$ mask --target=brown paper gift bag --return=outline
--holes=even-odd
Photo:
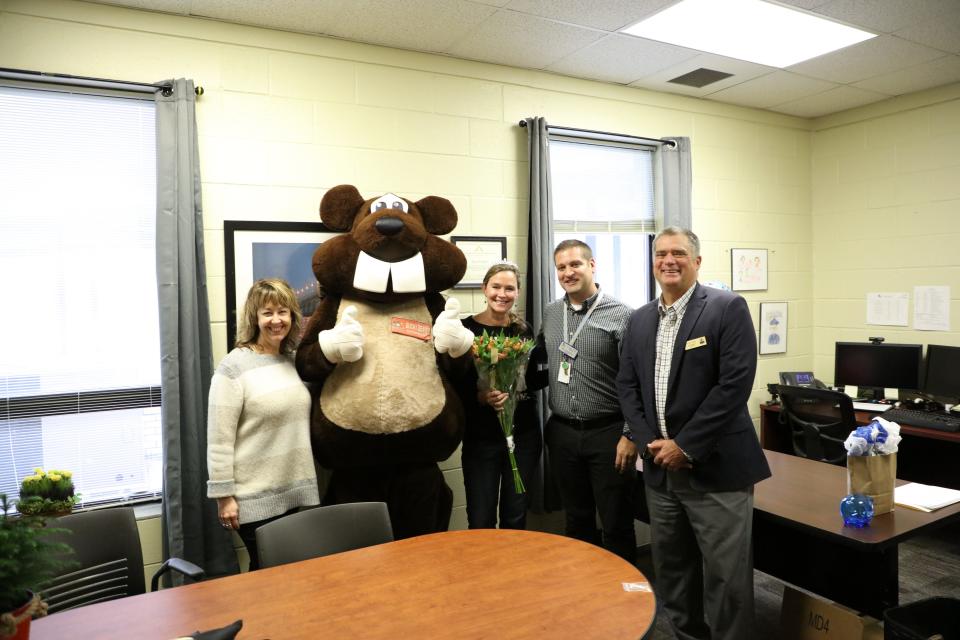
[[[896,478],[896,453],[891,454],[868,456],[847,456],[848,480],[848,489],[850,494],[864,494],[870,496],[874,502],[874,515],[878,515],[892,511],[894,507],[894,490]]]

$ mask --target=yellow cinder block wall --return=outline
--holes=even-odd
[[[789,353],[762,357],[750,403],[753,415],[780,370],[813,369],[826,379],[834,339],[866,335],[856,307],[865,290],[900,290],[912,283],[957,282],[956,236],[950,208],[957,200],[956,139],[960,126],[956,88],[813,121],[707,101],[518,69],[304,35],[65,0],[0,0],[0,66],[135,81],[188,77],[206,89],[197,107],[200,140],[207,270],[216,360],[226,353],[223,220],[318,221],[317,206],[325,190],[340,183],[354,183],[366,197],[392,190],[413,200],[432,193],[451,199],[461,216],[454,234],[507,236],[509,257],[526,267],[527,205],[526,131],[516,125],[523,117],[541,115],[554,124],[653,137],[685,135],[692,139],[694,227],[703,242],[702,280],[730,281],[730,248],[741,247],[769,249],[769,289],[745,294],[755,318],[760,301],[789,301]],[[455,495],[454,529],[466,526],[459,456],[442,465]],[[466,312],[481,311],[484,299],[477,290],[455,290]],[[868,223],[877,214],[901,231]],[[910,163],[910,148],[920,152],[921,172]],[[884,162],[882,151],[900,149],[894,161]],[[905,221],[922,219],[927,226],[918,230]],[[871,289],[874,280],[891,286]]]
[[[813,323],[815,330],[813,369],[824,381],[833,381],[835,341],[866,341],[869,336],[884,336],[887,342],[960,345],[960,85],[955,84],[816,120],[813,124],[811,163],[813,258]],[[913,286],[950,286],[951,332],[914,331]],[[866,294],[873,292],[906,292],[910,293],[909,327],[866,326]]]

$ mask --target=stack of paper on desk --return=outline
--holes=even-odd
[[[952,489],[915,483],[908,483],[901,486],[896,487],[894,500],[897,505],[922,511],[929,512],[956,503],[960,502],[960,491]]]

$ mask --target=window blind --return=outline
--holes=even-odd
[[[155,261],[156,142],[153,100],[14,87],[0,87],[0,283],[5,291],[0,331],[8,339],[0,355],[0,492],[16,497],[20,480],[35,467],[70,469],[85,504],[157,496],[161,490],[160,377],[156,268]]]

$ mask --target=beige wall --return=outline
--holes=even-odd
[[[309,36],[63,0],[0,0],[0,66],[136,81],[189,77],[206,89],[198,103],[207,262],[214,343],[218,360],[226,351],[223,225],[224,219],[318,221],[317,207],[325,190],[340,183],[355,183],[366,197],[390,190],[411,198],[432,194],[450,198],[461,215],[455,234],[508,236],[508,256],[525,266],[527,192],[526,133],[516,122],[536,114],[555,124],[653,137],[683,135],[693,140],[694,226],[703,241],[702,279],[729,281],[731,247],[767,248],[770,252],[769,290],[745,293],[755,318],[760,300],[789,301],[789,354],[761,357],[751,405],[752,414],[779,370],[813,369],[830,380],[832,342],[879,333],[863,326],[863,294],[867,291],[907,290],[912,284],[953,284],[954,301],[959,289],[955,214],[960,185],[957,174],[960,113],[957,87],[814,121],[689,98],[523,70]],[[443,466],[455,494],[454,528],[466,526],[459,460],[455,457]],[[890,338],[959,344],[958,336],[884,333]],[[480,293],[456,291],[467,311],[483,308]]]
[[[816,120],[811,151],[813,256],[814,371],[826,381],[833,381],[833,345],[837,340],[864,341],[870,336],[885,336],[888,342],[960,345],[960,85],[951,85]],[[913,331],[913,286],[950,285],[952,332]],[[910,327],[866,326],[866,294],[870,292],[910,292]]]

